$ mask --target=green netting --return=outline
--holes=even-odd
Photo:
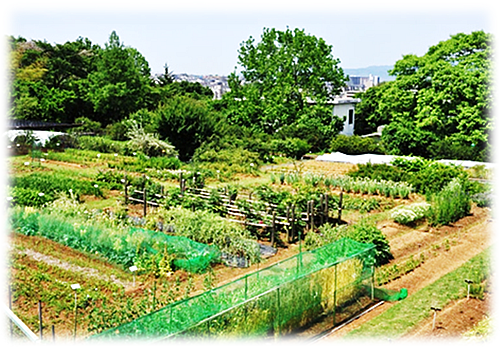
[[[174,265],[190,272],[203,272],[214,262],[220,259],[221,254],[217,246],[203,244],[181,236],[171,236],[164,233],[145,229],[129,227],[115,227],[97,222],[90,225],[72,217],[33,212],[25,208],[15,208],[9,211],[9,217],[12,229],[16,232],[30,236],[41,236],[77,250],[92,253],[96,253],[114,263],[127,267],[136,263],[138,256],[153,257],[166,250],[174,256]]]
[[[185,269],[186,271],[196,273],[205,271],[209,267],[211,263],[220,258],[221,253],[216,245],[208,245],[197,242],[182,236],[172,236],[139,228],[131,228],[133,232],[147,232],[150,236],[147,244],[140,245],[150,253],[157,253],[150,245],[156,243],[166,246],[168,252],[176,257],[173,262],[177,268]]]
[[[398,291],[394,290],[391,290],[383,288],[374,288],[374,294],[375,298],[386,301],[397,301],[405,299],[407,297],[408,293],[406,288],[403,288]]]
[[[179,337],[247,337],[266,336],[270,334],[281,335],[310,322],[325,313],[332,313],[363,295],[367,295],[365,288],[373,288],[374,245],[361,243],[348,239],[343,239],[313,251],[301,253],[269,267],[247,275],[234,281],[191,298],[171,304],[159,310],[128,323],[93,336],[100,339],[113,338],[137,338],[160,339]]]

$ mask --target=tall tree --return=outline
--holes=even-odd
[[[150,90],[150,86],[151,82],[149,65],[142,55],[135,49],[130,47],[126,47],[121,43],[117,34],[114,30],[110,35],[109,42],[105,43],[105,48],[99,51],[96,64],[96,70],[89,75],[88,90],[88,98],[93,103],[96,114],[96,120],[100,121],[103,125],[109,124],[123,119],[130,114],[144,107],[146,98]]]
[[[346,81],[343,71],[338,65],[340,61],[332,56],[332,46],[328,45],[323,39],[310,35],[299,29],[282,31],[274,29],[264,29],[260,42],[256,43],[252,36],[240,45],[238,60],[241,70],[241,75],[236,71],[229,76],[228,81],[231,91],[225,94],[224,98],[229,108],[228,119],[234,124],[245,126],[268,133],[274,133],[286,125],[290,125],[300,119],[305,119],[321,114],[320,118],[324,119],[325,106],[328,99],[333,95],[337,94]]]
[[[394,154],[410,154],[437,157],[462,158],[464,153],[472,157],[467,159],[486,159],[484,150],[490,146],[490,132],[494,126],[491,113],[492,104],[491,75],[492,60],[491,35],[481,31],[466,34],[460,33],[429,48],[428,52],[423,56],[407,55],[397,62],[391,72],[397,78],[385,90],[379,98],[377,109],[378,114],[388,116],[389,123],[384,130],[383,139],[386,143],[386,147]]]

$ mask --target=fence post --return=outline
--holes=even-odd
[[[146,185],[144,185],[143,192],[143,216],[145,219],[147,212],[147,202],[146,189]]]
[[[339,222],[341,221],[342,209],[343,192],[343,188],[341,188],[340,196],[339,197],[338,214],[338,218]]]
[[[326,223],[330,222],[329,221],[329,198],[327,193],[325,193],[325,199],[324,210],[324,214],[326,218]]]
[[[290,205],[287,205],[286,215],[286,219],[288,224],[287,228],[287,232],[286,236],[287,238],[287,242],[290,243],[290,230],[291,226],[290,213]]]
[[[310,201],[307,201],[307,205],[306,218],[306,229],[309,229],[310,225]]]
[[[182,170],[179,175],[179,180],[181,195],[183,195],[183,177]]]
[[[273,209],[272,221],[271,238],[271,246],[274,247],[274,243],[276,224],[276,213]]]
[[[291,224],[292,222],[291,229],[291,239],[293,242],[295,235],[295,206],[293,203],[292,208],[292,217]]]
[[[55,341],[55,327],[56,326],[52,325],[52,339],[54,343]]]
[[[42,311],[42,307],[41,300],[39,300],[38,303],[38,307],[39,325],[39,330],[40,340],[44,339],[43,338],[43,326]]]
[[[319,211],[320,221],[320,225],[323,225],[324,221],[324,196],[322,195],[320,195],[320,204]]]
[[[9,290],[9,308],[12,312],[12,289],[10,283],[8,288]],[[9,319],[10,335],[12,339],[13,334],[13,330],[12,321],[13,320]]]
[[[372,264],[371,271],[372,271],[371,282],[371,299],[373,302],[374,298],[374,288],[375,272],[375,268]]]
[[[275,334],[275,338],[280,336],[280,315],[280,303],[280,287],[277,287],[277,309],[276,313],[277,327],[277,334]]]
[[[127,177],[125,173],[124,176],[124,190],[125,206],[126,211],[128,208],[128,196],[127,181]]]
[[[333,327],[335,327],[336,323],[336,305],[337,279],[337,265],[339,264],[335,264],[334,277],[334,297],[333,316]]]
[[[311,231],[314,231],[314,200],[312,200],[310,201],[311,209],[310,207],[311,213]]]

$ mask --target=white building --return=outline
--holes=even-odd
[[[344,119],[344,125],[343,129],[339,134],[351,136],[354,135],[355,115],[355,105],[361,101],[362,99],[343,96],[334,99],[333,103],[333,115]]]

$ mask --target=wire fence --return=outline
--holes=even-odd
[[[273,336],[277,337],[290,333],[295,329],[310,323],[322,315],[332,314],[334,325],[344,312],[343,308],[363,297],[369,301],[375,300],[373,283],[374,261],[374,245],[360,243],[346,238],[312,251],[302,252],[283,261],[191,298],[173,303],[159,310],[125,324],[93,336],[92,339],[148,339],[159,340],[173,338],[259,337]]]

